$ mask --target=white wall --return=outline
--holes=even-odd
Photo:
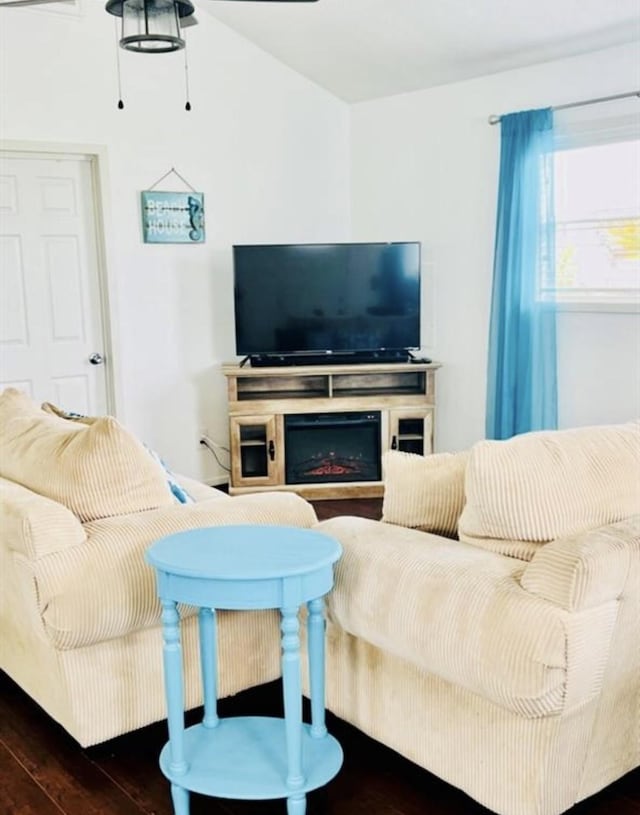
[[[488,115],[559,104],[630,91],[638,87],[639,63],[636,46],[626,46],[423,91],[357,104],[352,109],[352,221],[355,240],[422,240],[425,280],[423,342],[433,357],[444,364],[437,376],[438,405],[435,443],[439,450],[463,449],[484,436],[487,348],[499,153],[499,128],[487,125]],[[559,422],[563,426],[622,421],[640,416],[640,315],[563,312],[559,317]]]
[[[231,246],[236,242],[345,240],[349,234],[349,107],[253,46],[204,13],[198,26],[187,32],[192,112],[184,112],[184,54],[142,55],[120,52],[125,110],[117,111],[115,20],[104,12],[104,3],[85,2],[83,17],[74,18],[39,9],[0,11],[0,100],[3,139],[107,145],[111,279],[115,286],[116,375],[122,387],[118,415],[178,472],[218,480],[225,474],[198,441],[201,428],[223,444],[227,442],[226,383],[219,370],[220,361],[234,358]],[[205,197],[207,242],[203,245],[144,245],[140,233],[139,194],[173,166]],[[170,177],[168,189],[185,189],[177,179]]]
[[[462,449],[484,435],[487,337],[500,132],[486,123],[489,114],[560,103],[630,90],[638,84],[638,58],[632,45],[349,107],[281,64],[204,13],[188,34],[192,112],[184,112],[183,54],[143,56],[120,51],[125,109],[117,111],[116,52],[113,22],[100,3],[88,2],[82,18],[70,18],[38,9],[0,11],[0,136],[6,139],[107,145],[109,164],[110,275],[116,289],[117,375],[122,387],[119,416],[178,471],[215,480],[225,474],[196,442],[202,428],[223,443],[227,440],[226,393],[219,362],[234,357],[231,248],[234,242],[348,240],[422,240],[424,252],[424,344],[444,365],[438,375],[437,449]],[[640,316],[626,314],[571,314],[559,317],[561,426],[623,420],[640,414],[639,360]],[[140,234],[139,194],[173,166],[206,197],[206,245],[143,245]]]

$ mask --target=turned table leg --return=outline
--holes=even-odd
[[[302,769],[302,695],[300,672],[300,646],[298,614],[297,607],[281,608],[282,654],[282,664],[285,726],[288,766],[287,785],[293,794],[287,798],[288,815],[304,815],[306,807],[306,799],[304,793],[295,793],[305,784]]]
[[[200,608],[199,613],[199,637],[204,706],[203,727],[212,728],[217,726],[219,722],[217,711],[217,658],[216,629],[216,616],[215,611],[209,608]]]
[[[308,602],[308,619],[307,623],[308,639],[309,673],[311,708],[311,735],[316,738],[321,738],[327,735],[327,729],[325,723],[325,639],[324,603],[321,597]]]
[[[163,661],[168,714],[168,724],[171,760],[170,765],[172,772],[178,775],[184,775],[188,769],[184,746],[184,698],[180,633],[180,621],[176,601],[162,600],[163,651]],[[175,815],[189,815],[189,794],[187,790],[174,783],[171,788]]]

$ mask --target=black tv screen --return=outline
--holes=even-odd
[[[233,247],[236,350],[238,355],[267,354],[292,354],[308,352],[346,352],[388,349],[407,349],[420,347],[420,242],[397,242],[393,243],[363,243],[272,245],[237,245]]]

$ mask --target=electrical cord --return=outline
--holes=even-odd
[[[216,448],[224,451],[229,454],[230,452],[228,448],[218,444],[206,436],[200,437],[200,444],[207,448],[211,452],[220,468],[227,472],[231,472],[230,466],[225,465],[219,458],[216,451]]]

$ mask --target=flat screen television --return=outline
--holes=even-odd
[[[406,351],[420,346],[420,288],[421,246],[419,242],[395,242],[391,243],[354,243],[263,245],[237,245],[233,246],[236,350],[238,355],[252,357],[289,355],[360,354],[383,351]]]

